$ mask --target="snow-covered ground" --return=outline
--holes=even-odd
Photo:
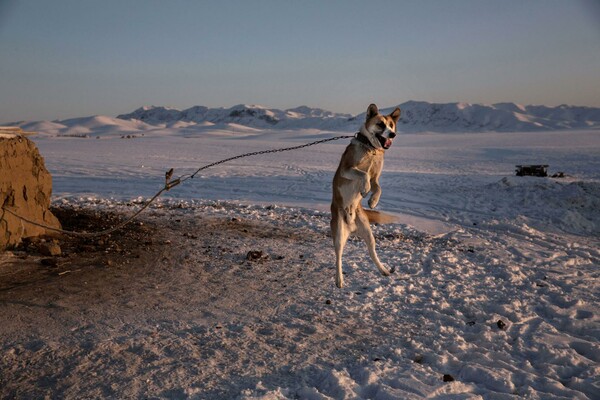
[[[306,274],[291,274],[286,284],[298,288],[277,313],[266,317],[262,332],[251,332],[235,317],[219,331],[227,353],[239,349],[240,357],[229,356],[229,362],[260,370],[263,378],[255,382],[229,377],[240,398],[285,399],[367,398],[382,399],[415,398],[468,398],[599,399],[600,389],[600,131],[576,131],[509,133],[400,134],[386,155],[379,209],[397,215],[400,223],[374,227],[380,259],[398,271],[390,278],[380,277],[359,240],[350,241],[344,256],[347,288],[334,288],[333,249],[328,236],[331,181],[347,139],[295,151],[245,158],[210,169],[168,192],[150,212],[157,216],[175,215],[189,224],[197,217],[221,217],[263,224],[289,232],[299,232],[296,244],[313,263]],[[89,138],[33,136],[54,179],[53,200],[59,203],[114,209],[131,209],[125,204],[146,200],[164,185],[164,172],[174,167],[176,176],[192,173],[203,165],[243,153],[296,145],[340,134],[314,130],[271,131],[229,126],[188,130],[184,127],[129,132],[136,139],[121,139],[122,132]],[[287,247],[272,247],[264,237],[244,237],[237,246],[245,250],[259,247],[286,260],[298,257]],[[567,178],[514,177],[515,164],[549,164],[549,173],[564,172]],[[169,392],[177,398],[204,398],[197,389],[179,386]],[[192,244],[187,249],[186,262],[192,262],[198,251]],[[216,364],[202,365],[222,372]]]
[[[404,219],[427,224],[437,231],[449,223],[466,227],[517,223],[552,231],[599,235],[597,212],[598,183],[600,179],[600,131],[579,131],[441,134],[400,134],[386,156],[385,173],[382,178],[384,193],[378,207],[386,211],[403,214]],[[36,137],[36,141],[53,176],[55,198],[89,196],[122,200],[153,195],[164,185],[164,172],[173,167],[175,171],[174,177],[191,174],[201,166],[243,153],[293,146],[341,134],[321,131],[265,131],[241,127],[236,130],[208,128],[199,132],[182,129],[170,129],[134,134],[135,139],[122,139],[120,134],[88,138]],[[244,158],[206,170],[167,194],[168,198],[230,200],[261,204],[298,205],[313,209],[328,210],[331,194],[331,181],[341,154],[349,139],[345,139],[299,150]],[[567,177],[562,179],[514,177],[516,164],[549,164],[549,174],[563,172]]]

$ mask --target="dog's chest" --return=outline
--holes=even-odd
[[[371,151],[364,154],[358,162],[357,164],[357,168],[367,173],[372,177],[379,174],[382,168],[383,162],[383,156],[382,152],[376,151]]]

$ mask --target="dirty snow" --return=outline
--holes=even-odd
[[[397,268],[392,278],[379,276],[360,241],[351,239],[344,254],[345,289],[335,289],[328,209],[333,174],[347,140],[296,151],[242,159],[207,171],[167,193],[143,218],[165,225],[165,231],[175,238],[200,232],[217,235],[222,247],[201,248],[192,239],[174,241],[179,257],[164,264],[174,275],[193,272],[204,285],[192,289],[171,284],[168,296],[183,299],[166,313],[125,321],[117,331],[102,331],[102,344],[87,343],[94,356],[56,363],[88,382],[55,393],[74,398],[98,395],[91,381],[107,379],[111,389],[101,393],[112,397],[157,398],[328,399],[469,398],[600,399],[600,131],[565,131],[559,132],[436,134],[401,134],[388,152],[381,182],[383,191],[379,209],[397,215],[400,223],[374,227],[381,262]],[[175,176],[191,173],[203,165],[242,153],[295,145],[333,135],[322,131],[263,131],[238,133],[209,127],[199,136],[174,127],[128,140],[117,135],[91,139],[42,136],[34,138],[54,178],[54,204],[130,213],[162,187],[165,171],[175,167]],[[565,172],[566,179],[513,177],[515,164],[550,164],[550,173]],[[33,349],[21,346],[19,352],[42,351],[50,361],[60,353],[53,342],[43,338]],[[122,361],[118,348],[129,348],[134,365],[118,380],[114,364]],[[14,356],[15,339],[2,335],[4,357]],[[261,250],[266,257],[252,264],[245,260],[247,252]],[[212,298],[192,312],[188,305],[202,298]],[[45,389],[52,397],[52,381]]]

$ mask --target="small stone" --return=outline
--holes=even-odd
[[[413,360],[415,363],[422,364],[424,359],[423,356],[424,355],[419,354],[415,355],[415,356]]]
[[[45,258],[40,260],[41,264],[48,267],[54,268],[58,267],[58,260],[55,258]]]
[[[444,374],[443,377],[443,382],[451,382],[455,380],[453,376],[449,374]]]
[[[266,256],[264,252],[260,250],[252,250],[248,252],[246,256],[246,259],[250,261],[256,261],[261,259],[266,258]]]
[[[328,299],[325,301],[325,304],[330,305],[332,304],[332,301]]]
[[[506,322],[505,324],[502,320],[498,320],[497,323],[497,325],[499,329],[504,330],[506,327]]]
[[[39,247],[39,250],[42,255],[51,256],[60,256],[61,254],[61,249],[60,247],[57,243],[53,242],[44,242],[46,243],[41,243]]]

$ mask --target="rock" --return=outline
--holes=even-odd
[[[51,176],[45,167],[44,160],[34,143],[25,137],[18,134],[3,134],[0,137],[0,207],[6,208],[30,220],[55,228],[61,228],[59,221],[49,210],[50,201],[52,190],[52,181]],[[53,231],[24,222],[7,212],[0,210],[0,251],[17,245],[25,238],[43,235],[56,234]]]
[[[252,250],[247,253],[246,258],[249,261],[257,261],[259,260],[268,258],[268,257],[263,251],[259,250],[256,250],[252,251]]]
[[[506,322],[505,324],[502,320],[498,320],[497,323],[497,325],[499,329],[504,330],[506,327]]]
[[[56,257],[54,256],[59,256],[62,254],[60,246],[55,242],[44,242],[46,243],[41,243],[39,246],[39,252],[43,255]]]
[[[415,356],[413,361],[416,363],[421,364],[422,364],[424,359],[423,355],[419,354],[418,354],[416,355]]]
[[[455,380],[453,376],[448,374],[444,374],[443,377],[443,382],[451,382]]]

